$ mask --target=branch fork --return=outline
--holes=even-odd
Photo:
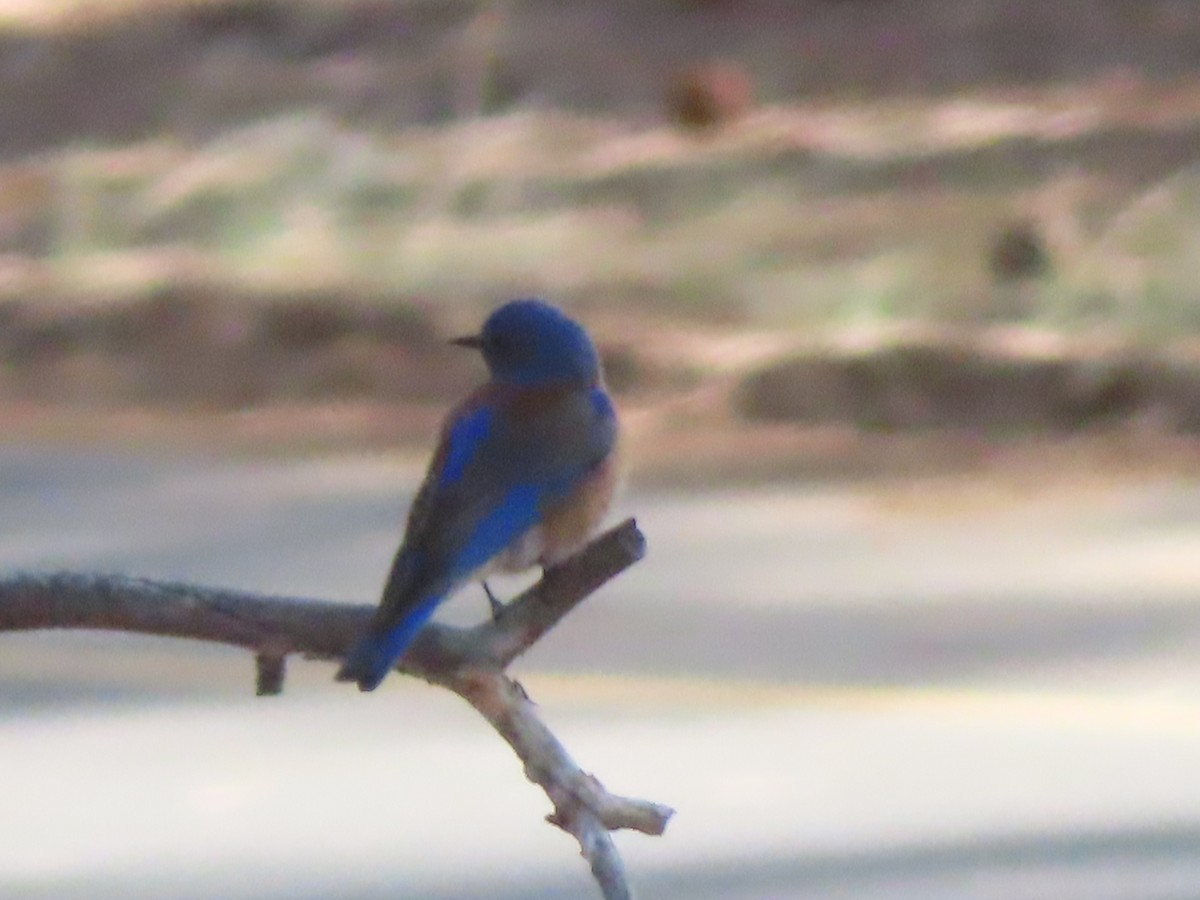
[[[632,896],[622,862],[610,834],[624,828],[660,836],[675,811],[658,803],[611,794],[594,776],[582,770],[541,719],[524,689],[506,674],[507,667],[598,588],[643,557],[646,541],[632,518],[601,535],[577,555],[545,573],[542,579],[506,605],[494,619],[468,629],[436,623],[427,624],[398,664],[396,669],[450,690],[464,698],[512,748],[524,765],[526,777],[543,789],[554,807],[546,820],[575,837],[606,900],[621,900]],[[64,628],[114,630],[207,640],[246,648],[255,654],[257,694],[272,695],[282,692],[288,655],[336,661],[369,621],[373,608],[300,598],[278,597],[116,576],[59,573],[0,577],[0,631]]]

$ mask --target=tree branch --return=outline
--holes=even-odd
[[[468,701],[511,746],[524,765],[528,779],[543,788],[554,807],[547,820],[574,836],[607,900],[631,897],[623,867],[609,833],[622,827],[657,836],[663,832],[674,810],[659,804],[610,794],[592,775],[583,772],[538,716],[524,690],[504,673],[507,666],[528,649],[591,593],[641,558],[646,550],[643,537],[632,518],[599,537],[579,554],[544,574],[544,578],[510,602],[496,618],[469,629],[434,623],[426,625],[396,668],[453,691]],[[199,639],[243,647],[255,653],[258,694],[273,694],[282,691],[287,656],[296,653],[312,659],[337,660],[367,624],[373,608],[293,597],[269,597],[245,592],[117,576],[59,573],[50,575],[19,575],[0,579],[0,631],[63,628],[113,630]]]

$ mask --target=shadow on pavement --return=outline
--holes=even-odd
[[[1059,900],[1084,897],[1094,900],[1194,900],[1200,887],[1200,823],[1178,823],[1140,828],[1083,833],[1029,834],[1001,838],[827,855],[800,853],[790,858],[773,857],[728,865],[714,864],[650,875],[631,873],[641,896],[657,898],[720,898],[788,900],[794,898],[887,898],[891,900],[971,900],[975,898]],[[587,886],[583,881],[489,892],[492,900],[562,900],[579,897]],[[461,900],[466,894],[432,894],[428,900]],[[374,900],[386,894],[357,894],[357,900]]]

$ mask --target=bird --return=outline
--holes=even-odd
[[[605,386],[599,353],[584,327],[555,307],[535,297],[507,301],[488,316],[479,334],[454,339],[451,343],[480,351],[490,377],[447,415],[425,477],[409,511],[402,539],[371,622],[345,657],[336,678],[370,692],[380,684],[442,601],[464,584],[480,579],[496,613],[495,600],[484,580],[491,573],[553,568],[582,548],[597,529],[612,502],[618,479],[618,424],[614,406]]]

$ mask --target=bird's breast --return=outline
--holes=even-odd
[[[619,465],[615,454],[611,454],[584,477],[580,484],[565,497],[548,508],[541,522],[531,528],[509,546],[495,561],[495,568],[508,572],[521,572],[535,565],[550,567],[566,559],[582,548],[594,534],[611,506],[619,480]]]

